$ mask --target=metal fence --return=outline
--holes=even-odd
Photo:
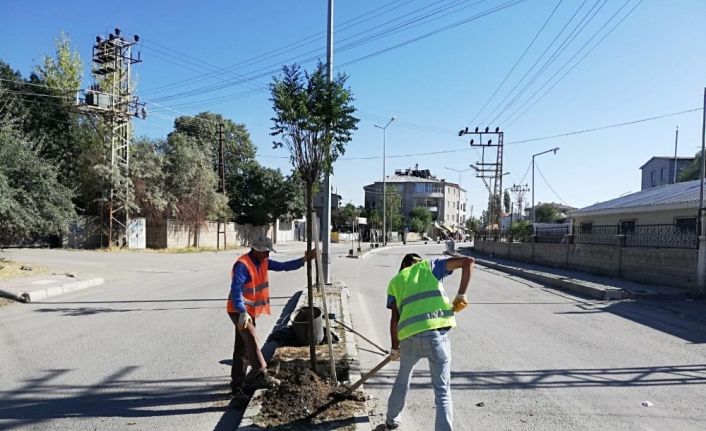
[[[698,247],[698,238],[696,226],[679,226],[675,224],[654,224],[652,225],[636,225],[622,228],[618,225],[607,225],[573,226],[571,232],[569,225],[562,227],[537,227],[534,237],[530,231],[517,232],[519,231],[485,229],[475,233],[476,240],[512,242],[563,243],[570,242],[581,244],[590,244],[629,247],[670,248],[695,249]]]

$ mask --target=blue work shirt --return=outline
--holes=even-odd
[[[233,278],[232,278],[229,298],[233,301],[234,306],[240,313],[244,313],[246,310],[242,295],[243,285],[251,281],[251,278],[246,266],[241,262],[236,261],[233,267]],[[289,271],[301,268],[304,264],[304,258],[296,259],[284,262],[279,262],[268,258],[268,270],[277,271]],[[257,269],[261,265],[254,257],[251,249],[248,254]]]
[[[452,272],[447,270],[446,265],[449,258],[438,258],[436,259],[431,259],[429,260],[432,270],[433,275],[440,281],[442,281],[444,277],[452,274]],[[387,294],[387,308],[391,310],[392,305],[395,301],[395,296]]]

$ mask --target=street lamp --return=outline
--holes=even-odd
[[[386,175],[385,171],[386,163],[386,128],[397,118],[393,116],[387,123],[385,126],[374,125],[375,127],[383,130],[383,186],[382,184],[383,192],[383,202],[382,200],[383,208],[383,245],[386,245],[387,241],[386,218]]]
[[[458,173],[459,176],[458,183],[459,188],[458,193],[457,222],[460,227],[460,222],[461,216],[460,218],[461,211],[460,206],[461,208],[461,177],[462,173],[463,173],[472,169],[473,168],[463,169],[465,170],[460,170],[448,167],[444,168]]]
[[[532,156],[532,224],[534,230],[535,221],[536,217],[535,198],[535,186],[534,181],[535,157],[544,154],[551,152],[556,153],[560,148],[556,146],[555,148],[538,153]]]

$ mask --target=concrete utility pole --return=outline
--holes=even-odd
[[[393,116],[388,122],[385,126],[374,125],[374,127],[379,128],[383,130],[383,169],[382,194],[383,198],[382,202],[383,212],[383,246],[387,244],[387,238],[386,215],[386,128],[397,118]]]
[[[706,157],[704,157],[706,146],[706,88],[704,88],[704,97],[702,115],[702,135],[700,183],[699,224],[698,250],[697,281],[698,290],[702,293],[706,293],[706,217],[704,214],[703,199],[704,201],[704,179],[706,168]]]
[[[146,117],[145,105],[132,95],[131,78],[131,65],[142,61],[138,52],[138,58],[132,58],[131,47],[139,42],[139,35],[134,35],[132,40],[123,39],[120,28],[116,28],[106,39],[98,35],[92,50],[92,73],[96,82],[85,94],[84,100],[79,100],[79,108],[84,112],[95,114],[103,119],[107,127],[107,132],[104,140],[110,147],[109,159],[111,176],[108,193],[108,219],[103,221],[103,230],[107,230],[108,248],[129,246],[128,230],[130,223],[128,208],[130,197],[128,181],[123,181],[115,185],[120,177],[127,178],[129,174],[129,149],[132,136],[131,125],[131,117]]]
[[[678,125],[676,126],[675,137],[675,143],[674,164],[674,168],[673,183],[676,184],[677,180],[677,159],[678,139],[678,135],[679,131],[678,129]]]
[[[218,129],[218,141],[219,145],[218,162],[218,171],[219,179],[218,192],[226,196],[225,179],[224,156],[224,124],[219,122]],[[220,243],[221,233],[223,236],[223,240],[224,250],[227,249],[226,237],[227,223],[226,219],[219,219],[217,223],[217,250],[220,250]]]
[[[512,188],[510,189],[515,195],[517,203],[517,209],[521,218],[525,192],[530,191],[528,184],[522,185],[513,184]]]
[[[536,218],[535,197],[535,184],[534,180],[535,176],[534,177],[535,165],[535,157],[544,154],[551,152],[556,153],[560,148],[556,146],[555,148],[538,153],[532,156],[532,184],[531,188],[532,194],[532,224],[534,229],[535,222]]]
[[[483,131],[476,127],[474,131],[470,131],[467,127],[459,131],[459,136],[470,135],[475,135],[479,136],[479,141],[477,144],[473,138],[470,142],[470,147],[482,147],[483,151],[483,161],[476,163],[477,177],[484,178],[492,178],[493,184],[489,205],[489,224],[493,224],[494,221],[499,224],[502,217],[502,177],[508,173],[503,173],[503,160],[504,132],[500,131],[499,127],[495,127],[495,131],[490,131],[488,126]],[[485,147],[497,147],[495,163],[486,163],[484,159],[484,153]],[[483,141],[483,134],[496,136],[496,143],[491,138],[486,142]],[[500,199],[500,205],[495,205],[496,199]]]
[[[322,247],[322,260],[323,280],[325,284],[330,283],[330,243],[331,221],[331,193],[330,174],[326,173],[323,186],[323,207],[322,211],[323,219],[323,228],[321,233]],[[334,0],[328,0],[328,7],[327,34],[327,77],[330,84],[333,80],[333,34]]]

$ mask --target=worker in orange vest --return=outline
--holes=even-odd
[[[277,384],[277,380],[267,374],[267,364],[260,350],[260,344],[256,332],[256,318],[262,314],[270,314],[268,270],[279,271],[291,271],[302,267],[305,262],[315,258],[316,252],[312,249],[301,258],[285,262],[275,261],[269,258],[270,252],[275,252],[271,239],[264,235],[258,235],[251,244],[251,250],[237,259],[231,270],[231,286],[227,304],[227,312],[235,327],[235,337],[231,378],[231,388],[235,396],[243,395],[241,386],[245,384],[259,388],[270,388]],[[248,364],[252,369],[246,374]]]

